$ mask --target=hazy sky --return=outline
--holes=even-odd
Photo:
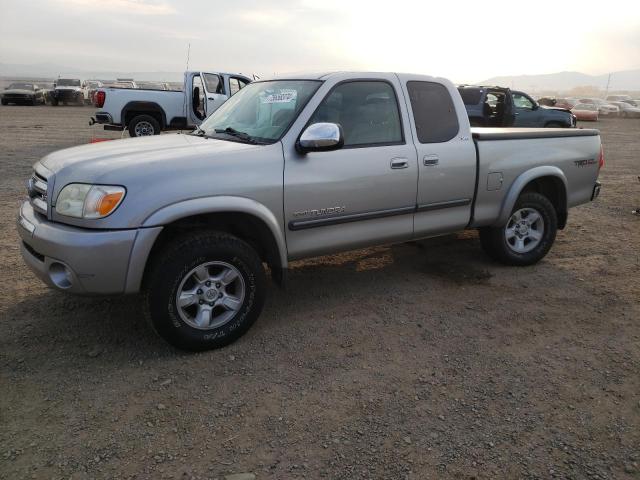
[[[575,70],[595,74],[640,67],[640,0],[581,1],[565,0],[510,1],[502,0],[487,2],[454,0],[422,1],[310,0],[248,1],[230,0],[0,0],[0,63],[51,63],[89,70],[128,71],[183,71],[186,63],[187,45],[191,43],[191,66],[197,68],[255,73],[262,76],[292,71],[320,71],[340,69],[408,71],[450,77],[456,81],[475,81],[495,75],[548,73],[565,70]]]

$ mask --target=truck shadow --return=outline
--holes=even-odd
[[[274,322],[286,322],[288,315],[297,315],[309,308],[323,308],[331,310],[348,301],[357,307],[359,300],[379,295],[382,288],[386,296],[402,298],[404,285],[417,283],[435,293],[448,286],[486,285],[492,277],[492,271],[499,267],[482,253],[475,232],[383,247],[376,247],[292,263],[286,288],[282,289],[270,282],[267,302],[261,318],[249,333],[251,337],[264,334]],[[5,311],[5,340],[19,344],[22,350],[30,348],[64,350],[71,354],[85,357],[106,352],[137,359],[173,357],[179,352],[159,338],[143,318],[141,298],[136,296],[110,298],[76,297],[37,286],[43,293],[34,292],[28,300],[20,301]]]

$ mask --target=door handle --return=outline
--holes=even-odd
[[[401,169],[408,168],[409,164],[408,165],[408,161],[406,158],[398,157],[397,158],[393,158],[390,165],[391,169]]]
[[[438,165],[439,161],[439,159],[438,155],[434,154],[428,154],[423,157],[423,162],[424,166],[431,166]]]
[[[208,100],[215,100],[214,97],[207,97]]]

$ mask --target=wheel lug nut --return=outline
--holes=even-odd
[[[221,284],[218,282],[215,284],[216,288],[220,288]]]
[[[198,295],[200,295],[204,292],[200,289],[198,289],[197,292]]]
[[[206,281],[205,284],[208,288],[211,284],[211,283],[210,281]]]
[[[222,298],[223,294],[221,292],[219,293],[218,294],[218,298]]]
[[[209,303],[209,306],[213,307],[214,306],[214,302],[210,302],[212,303]]]
[[[199,300],[199,304],[201,305],[205,302],[203,300]]]

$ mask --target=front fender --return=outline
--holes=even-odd
[[[517,177],[512,184],[503,200],[499,216],[493,226],[502,226],[506,224],[517,200],[521,192],[529,182],[538,178],[551,176],[556,177],[562,181],[565,188],[565,192],[568,192],[568,183],[566,177],[560,168],[553,166],[539,166],[524,172]]]
[[[282,226],[271,210],[264,205],[254,200],[245,197],[225,196],[215,196],[187,200],[166,206],[154,212],[142,222],[142,227],[154,227],[166,225],[175,221],[191,216],[210,213],[233,212],[243,213],[255,216],[266,224],[276,242],[281,262],[281,268],[287,268],[287,249]]]

